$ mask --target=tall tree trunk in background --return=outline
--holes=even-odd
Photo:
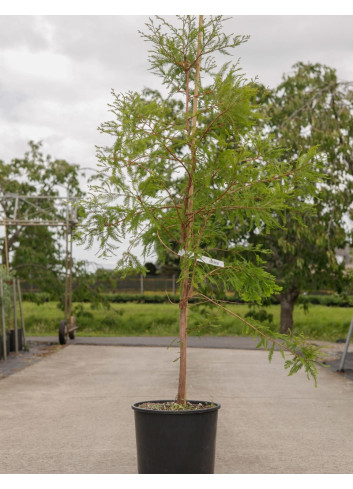
[[[293,311],[295,303],[299,295],[299,290],[295,289],[290,290],[292,291],[284,291],[279,295],[280,305],[280,333],[285,334],[292,334],[293,330]]]

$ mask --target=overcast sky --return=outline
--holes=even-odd
[[[139,37],[138,30],[143,30],[148,17],[140,15],[72,16],[0,15],[0,159],[7,161],[23,155],[29,140],[43,141],[44,152],[82,166],[96,168],[95,145],[105,143],[97,130],[98,125],[110,118],[107,105],[111,100],[111,89],[120,92],[131,90],[141,90],[145,87],[160,88],[160,80],[148,72],[147,52],[149,46]],[[241,58],[240,65],[249,78],[257,76],[260,82],[272,87],[279,83],[283,74],[289,72],[293,64],[299,61],[323,63],[335,68],[340,79],[353,81],[353,15],[306,16],[294,15],[241,15],[232,17],[225,25],[227,32],[250,35],[250,40],[234,51],[234,60]],[[99,262],[93,252],[83,252],[76,249],[75,254],[92,261]]]

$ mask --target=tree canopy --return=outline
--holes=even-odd
[[[255,130],[261,113],[256,103],[257,85],[248,81],[237,65],[217,66],[214,57],[216,53],[225,54],[248,39],[242,36],[227,35],[222,32],[224,19],[220,16],[212,16],[204,21],[203,17],[185,16],[177,18],[177,25],[158,17],[156,22],[151,19],[142,38],[150,43],[150,69],[161,78],[168,91],[168,96],[157,101],[155,97],[146,98],[143,93],[130,92],[122,94],[113,92],[110,107],[113,119],[101,125],[100,131],[113,137],[111,146],[97,148],[101,179],[91,189],[91,195],[84,203],[86,210],[86,227],[79,236],[90,244],[98,236],[103,255],[112,254],[127,235],[131,236],[130,247],[117,263],[124,274],[134,271],[146,272],[143,262],[134,252],[134,245],[141,243],[147,256],[157,241],[180,261],[179,291],[180,295],[180,370],[177,402],[186,403],[186,359],[188,302],[191,297],[213,304],[224,310],[226,306],[205,293],[205,281],[219,289],[231,287],[246,301],[258,301],[280,291],[274,277],[263,268],[264,251],[260,246],[247,244],[246,234],[239,234],[230,241],[228,228],[237,222],[237,228],[248,231],[264,226],[267,231],[280,226],[280,219],[293,203],[297,203],[294,213],[299,220],[303,211],[310,212],[311,206],[303,197],[315,193],[319,173],[314,149],[300,153],[292,160],[283,157],[283,151],[268,138],[264,138]],[[281,351],[286,350],[293,356],[285,364],[292,374],[304,366],[308,375],[316,375],[314,362],[317,352],[313,346],[302,344],[298,354],[299,338],[281,337],[281,342],[277,342]],[[262,337],[262,343],[268,345],[268,337],[264,329],[242,321]],[[223,264],[212,261],[220,248],[225,256]],[[274,339],[269,353],[271,359],[276,341]]]
[[[293,328],[293,306],[301,290],[329,289],[341,290],[345,282],[344,265],[337,262],[336,249],[352,243],[352,230],[350,217],[352,212],[353,168],[353,83],[339,82],[335,69],[319,64],[311,64],[297,63],[290,74],[284,76],[282,82],[274,90],[266,91],[263,100],[265,117],[261,122],[263,134],[272,136],[275,143],[284,147],[283,160],[288,162],[313,146],[317,147],[317,157],[322,161],[322,169],[325,179],[318,186],[312,201],[316,213],[305,215],[302,223],[292,218],[293,207],[284,214],[284,227],[272,230],[270,234],[260,233],[252,233],[250,241],[270,249],[272,253],[267,256],[267,270],[276,277],[278,283],[283,288],[279,296],[282,308],[281,323],[281,332],[287,332]]]
[[[54,159],[50,155],[44,156],[41,150],[42,142],[36,143],[30,140],[28,149],[23,158],[14,158],[8,163],[0,160],[0,205],[2,218],[8,219],[16,217],[24,222],[35,217],[44,220],[62,216],[63,209],[58,207],[58,203],[52,197],[70,194],[73,198],[82,196],[78,179],[79,167],[64,160]],[[11,270],[16,271],[17,276],[27,281],[31,284],[43,290],[55,292],[60,286],[58,275],[62,272],[64,260],[62,250],[63,246],[63,229],[53,228],[46,226],[33,226],[17,225],[15,226],[6,226],[8,252],[11,259]],[[2,264],[6,264],[7,259],[4,238],[1,243]],[[24,197],[15,201],[16,194]],[[50,199],[40,199],[39,196],[46,196]]]

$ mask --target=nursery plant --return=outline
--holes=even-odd
[[[177,16],[170,22],[160,17],[150,19],[141,35],[150,45],[149,58],[150,68],[162,81],[162,94],[146,92],[113,93],[110,108],[112,119],[102,124],[99,131],[113,137],[111,146],[97,147],[100,178],[91,188],[89,197],[83,202],[87,224],[78,237],[90,246],[95,238],[99,240],[102,256],[117,253],[119,244],[129,237],[130,245],[117,262],[117,267],[126,275],[133,272],[147,273],[143,264],[157,242],[180,261],[179,292],[179,315],[180,335],[179,382],[175,403],[169,402],[171,409],[191,409],[187,399],[187,340],[189,300],[210,304],[237,317],[235,313],[229,310],[226,303],[216,299],[215,290],[234,290],[245,301],[258,302],[280,290],[273,276],[264,270],[263,255],[269,252],[259,246],[249,246],[246,233],[236,234],[246,221],[250,230],[266,227],[266,233],[282,225],[281,214],[290,209],[293,201],[293,218],[300,219],[302,214],[311,210],[307,197],[315,193],[319,174],[314,148],[290,161],[281,161],[282,150],[274,145],[270,138],[260,137],[254,129],[262,109],[256,105],[256,82],[247,79],[236,63],[219,64],[219,58],[231,55],[233,48],[247,41],[247,36],[228,35],[223,32],[223,16]],[[290,375],[302,368],[316,381],[318,349],[299,337],[269,333],[265,327],[241,318],[246,328],[251,328],[259,338],[259,345],[268,348],[270,360],[277,344]],[[220,248],[226,257],[223,261],[213,259]],[[138,245],[143,248],[143,257],[139,257],[134,249]],[[228,228],[234,228],[233,239],[229,241]]]

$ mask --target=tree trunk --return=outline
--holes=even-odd
[[[197,47],[197,55],[195,67],[195,72],[193,104],[193,111],[192,126],[191,130],[192,140],[190,144],[191,162],[189,172],[188,183],[184,197],[184,204],[185,220],[184,224],[181,228],[181,234],[185,252],[191,251],[193,242],[193,225],[194,221],[193,206],[194,182],[194,173],[196,169],[196,149],[194,137],[196,132],[198,100],[199,92],[200,70],[201,43],[202,37],[203,16],[199,16],[199,29]],[[182,268],[182,272],[184,276],[179,306],[180,310],[179,322],[180,340],[180,359],[179,382],[177,400],[179,404],[186,404],[186,367],[187,345],[187,327],[188,305],[189,298],[192,293],[192,285],[189,274],[191,265],[187,265],[186,269]],[[186,68],[186,79],[187,83],[186,90],[186,115],[188,119],[189,92],[189,68]],[[187,128],[188,136],[190,129],[189,124],[187,121]]]
[[[179,381],[177,399],[177,404],[186,404],[186,377],[187,337],[187,325],[188,303],[188,299],[181,299],[179,306],[180,308],[179,330],[180,328],[180,349],[179,372]]]
[[[280,334],[292,334],[293,330],[293,311],[295,303],[299,295],[299,291],[295,289],[294,290],[282,292],[279,297],[281,309],[280,312]]]

